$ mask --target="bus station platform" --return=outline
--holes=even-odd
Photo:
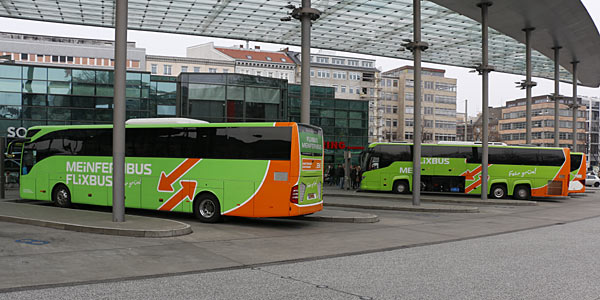
[[[532,201],[505,199],[490,199],[483,201],[478,196],[470,195],[457,195],[429,193],[421,193],[421,206],[432,204],[445,204],[441,207],[460,205],[492,205],[521,206],[534,206],[538,205],[536,201]],[[412,199],[412,194],[396,194],[385,192],[370,192],[351,190],[345,190],[330,186],[324,189],[324,198],[326,204],[333,204],[328,200],[334,200],[333,206],[339,202],[338,198],[348,199],[353,198],[364,200],[360,202],[364,206],[368,206],[379,200],[393,201],[399,203],[407,203],[412,207],[411,201]],[[464,206],[458,206],[459,210]]]
[[[38,226],[80,232],[135,237],[173,237],[185,235],[192,233],[192,227],[188,224],[166,218],[151,217],[132,214],[125,214],[125,222],[112,222],[112,217],[110,212],[76,208],[59,208],[48,202],[20,200],[16,190],[8,190],[6,199],[0,200],[0,222],[8,222]],[[329,209],[325,209],[310,215],[297,217],[292,217],[300,220],[311,221],[345,223],[374,223],[379,221],[379,216],[368,213]]]

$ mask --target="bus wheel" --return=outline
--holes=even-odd
[[[514,190],[514,192],[513,196],[518,200],[526,200],[530,199],[531,194],[529,186],[525,185],[517,185]]]
[[[220,211],[220,205],[218,199],[211,194],[206,193],[198,195],[194,201],[194,214],[201,222],[208,223],[215,223],[221,221],[222,217]]]
[[[407,182],[401,180],[399,181],[394,182],[393,188],[393,192],[399,194],[401,194],[408,193],[409,189]]]
[[[491,197],[497,199],[501,199],[505,197],[506,195],[506,187],[502,184],[496,184],[492,185],[490,193]]]
[[[52,194],[52,200],[56,206],[64,208],[67,208],[71,206],[71,197],[69,189],[63,184],[59,184],[54,187]]]

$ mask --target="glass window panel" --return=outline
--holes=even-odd
[[[281,101],[280,93],[279,89],[262,88],[252,87],[246,87],[245,92],[246,90],[246,101],[249,102],[268,103],[273,104],[277,104]]]
[[[21,115],[22,110],[22,106],[16,106],[0,105],[0,118],[5,119],[19,119]]]
[[[48,84],[48,93],[51,94],[62,94],[64,95],[71,94],[71,84],[70,82],[50,81]]]
[[[24,94],[23,97],[23,105],[38,106],[47,106],[46,99],[47,96],[45,95],[28,94]]]
[[[81,83],[73,83],[73,95],[78,95],[93,96],[95,93],[95,84]]]
[[[144,98],[150,98],[150,89],[149,87],[145,87],[141,89],[141,97]]]
[[[73,69],[72,74],[73,82],[92,83],[96,81],[95,75],[96,77],[96,72],[93,70],[85,70]]]
[[[72,97],[71,99],[71,103],[73,107],[80,107],[89,108],[93,108],[95,107],[94,102],[94,98],[92,97]]]
[[[276,104],[265,104],[265,121],[277,121],[278,119],[279,106]]]
[[[0,78],[0,91],[7,92],[21,92],[21,80],[13,79],[4,79]]]
[[[114,73],[111,71],[96,71],[96,83],[107,84],[108,84],[112,85],[114,82]]]
[[[352,128],[362,128],[362,121],[360,120],[349,120],[349,127]]]
[[[96,109],[95,112],[96,117],[96,121],[112,121],[113,114],[113,110],[111,109]]]
[[[106,96],[113,97],[114,95],[114,90],[112,85],[96,85],[96,95],[99,96]]]
[[[227,86],[227,99],[230,100],[244,100],[244,87],[238,86]]]
[[[352,119],[362,119],[363,117],[363,113],[361,112],[351,112],[353,111],[349,112],[349,118]]]
[[[51,120],[71,120],[71,116],[70,109],[66,108],[58,107],[49,107],[48,110],[48,119]]]
[[[335,111],[333,110],[321,110],[320,115],[322,117],[328,117],[333,118],[335,113]]]
[[[21,77],[21,70],[22,72],[21,66],[1,65],[0,63],[0,77],[7,78],[11,78],[20,79]]]
[[[46,94],[47,92],[47,81],[29,80],[23,80],[23,93],[35,93]]]
[[[351,102],[352,101],[340,100],[335,100],[335,108],[349,109],[349,102]]]
[[[141,84],[142,74],[140,73],[133,73],[127,72],[126,77],[126,78],[127,85],[139,85]]]
[[[21,97],[22,97],[21,93],[12,93],[0,92],[0,105],[21,105]]]
[[[23,112],[23,118],[26,119],[31,119],[46,120],[47,118],[47,108],[45,107],[24,107]]]
[[[171,93],[175,93],[177,88],[177,87],[176,83],[166,82],[157,82],[157,92],[158,94]]]
[[[176,114],[176,106],[172,105],[157,105],[157,113],[158,115],[171,116],[175,116]]]
[[[190,83],[188,90],[189,95],[188,99],[211,100],[225,100],[225,85],[198,84]]]
[[[71,100],[69,96],[61,96],[49,95],[48,98],[48,106],[58,106],[67,107],[71,106]]]
[[[23,69],[22,79],[37,80],[47,80],[47,68],[41,67],[24,66]]]
[[[51,81],[71,81],[71,76],[72,70],[70,69],[48,68],[48,80]]]
[[[140,110],[140,100],[138,99],[127,99],[126,102],[126,110]]]
[[[335,125],[336,127],[340,127],[347,128],[348,126],[348,121],[345,119],[335,119]]]
[[[348,112],[344,111],[340,111],[338,110],[336,111],[335,112],[335,116],[336,120],[338,118],[348,118]]]
[[[126,90],[126,97],[139,98],[141,95],[141,89],[139,88],[131,87],[127,87]]]
[[[94,119],[94,110],[88,109],[72,109],[71,112],[71,119],[75,121],[87,121],[91,123]]]

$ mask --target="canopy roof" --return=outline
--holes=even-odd
[[[596,87],[600,85],[600,56],[594,52],[600,50],[600,36],[589,15],[579,0],[500,0],[490,8],[490,35],[489,39],[490,63],[497,71],[515,74],[525,74],[525,60],[524,33],[520,30],[525,27],[537,27],[532,34],[534,52],[532,56],[533,76],[553,79],[554,63],[549,57],[553,57],[551,46],[555,44],[562,46],[561,55],[561,80],[570,81],[570,62],[578,59],[581,63],[578,67],[579,80],[583,85]],[[290,9],[283,7],[291,3],[299,6],[301,1],[267,0],[179,0],[175,1],[157,0],[129,0],[129,29],[256,41],[300,46],[300,25],[298,21],[284,22],[279,19],[288,15]],[[312,7],[321,11],[321,16],[312,26],[312,47],[395,58],[412,59],[410,51],[402,51],[403,39],[412,39],[412,0],[320,0],[313,0]],[[422,40],[429,43],[430,47],[423,55],[422,61],[464,67],[474,67],[481,62],[481,26],[478,22],[480,13],[476,5],[481,0],[434,0],[422,2]],[[115,2],[108,0],[0,0],[0,16],[14,18],[104,27],[114,27]]]

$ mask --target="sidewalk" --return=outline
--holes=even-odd
[[[136,237],[169,237],[185,235],[193,232],[190,225],[180,222],[166,219],[154,218],[132,215],[125,215],[125,222],[112,222],[112,217],[111,213],[92,211],[80,209],[70,209],[60,208],[49,205],[44,205],[21,203],[16,203],[4,201],[0,203],[0,221],[32,225],[81,232]]]

